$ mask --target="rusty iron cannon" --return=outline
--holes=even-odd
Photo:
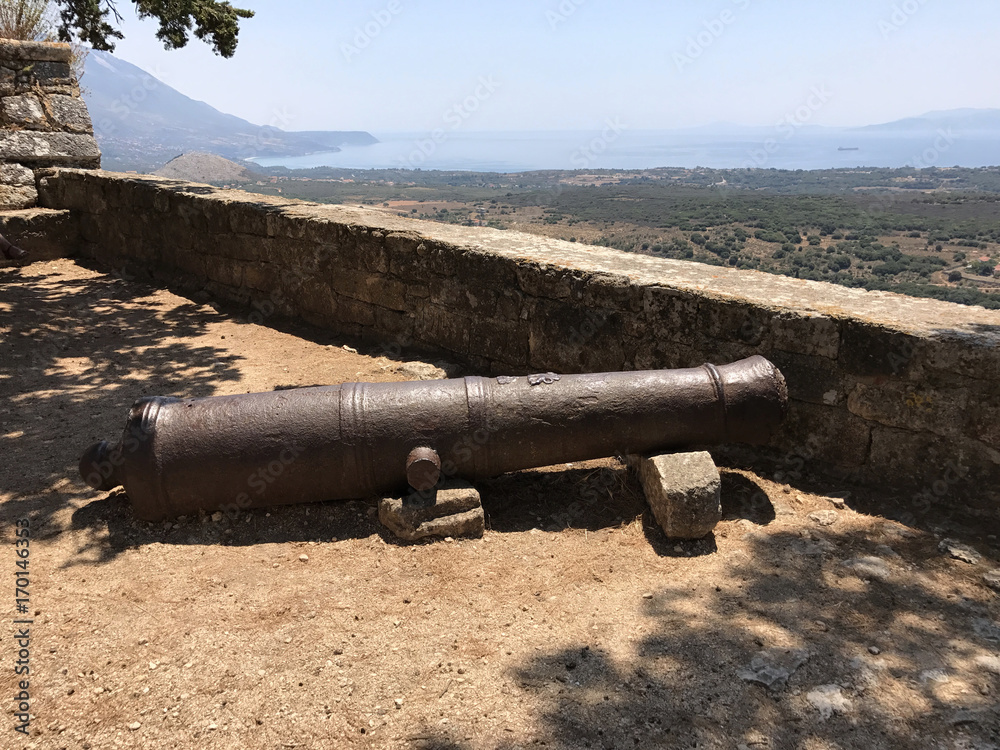
[[[104,492],[123,484],[138,518],[153,521],[194,513],[381,495],[406,489],[431,490],[444,478],[473,481],[517,470],[618,455],[652,453],[718,443],[765,443],[785,416],[787,396],[784,380],[776,367],[763,357],[755,356],[727,365],[670,370],[491,378],[477,377],[432,381],[345,384],[241,395],[188,399],[157,397],[139,399],[132,407],[119,443],[100,442],[90,447],[80,461],[80,474],[89,485]]]

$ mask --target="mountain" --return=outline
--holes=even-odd
[[[253,172],[243,165],[214,154],[199,152],[190,152],[175,158],[153,173],[158,176],[194,182],[214,184],[237,184],[269,179],[263,175]]]
[[[229,159],[244,160],[254,157],[297,156],[311,153],[335,151],[346,145],[367,145],[378,141],[370,134],[359,131],[330,131],[288,132],[272,127],[255,125],[238,117],[223,113],[205,103],[187,97],[140,68],[104,52],[93,50],[87,55],[85,74],[82,83],[83,92],[94,126],[95,134],[102,151],[104,168],[143,171],[156,169],[179,153],[195,151],[210,152]]]
[[[868,131],[927,131],[932,132],[942,129],[952,129],[958,131],[1000,131],[1000,109],[967,109],[960,109],[929,112],[919,116],[902,119],[887,123],[872,125],[858,129]]]

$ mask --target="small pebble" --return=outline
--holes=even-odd
[[[135,731],[141,728],[141,723],[137,721],[132,723],[127,727],[132,731]]]
[[[873,655],[879,655],[881,652],[880,648],[876,646],[869,646],[868,649],[869,653]]]
[[[646,592],[641,596],[645,599],[652,599],[654,595],[653,594],[652,592]]]
[[[851,701],[843,696],[840,685],[830,684],[820,686],[806,694],[806,698],[819,712],[822,720],[827,720],[835,714],[844,714],[850,712],[852,708]]]
[[[984,669],[994,673],[1000,676],[1000,656],[994,656],[984,655],[976,658],[975,661],[977,665]]]
[[[994,569],[984,574],[983,579],[986,584],[995,590],[1000,591],[1000,569]]]
[[[217,512],[213,513],[211,517],[211,520],[216,523],[220,522],[223,518],[223,514],[222,513],[217,511]]]
[[[394,702],[396,709],[401,709],[403,705],[403,699],[401,698],[397,698]]]
[[[842,562],[841,565],[850,569],[859,577],[865,579],[875,579],[883,581],[887,580],[892,577],[891,569],[885,561],[877,557],[870,557],[853,558]]]
[[[308,562],[309,560],[309,556],[305,554],[301,554],[298,558],[300,562]]]
[[[808,517],[814,522],[821,526],[829,526],[835,523],[839,517],[837,511],[833,510],[823,510],[810,513]]]
[[[940,542],[938,547],[939,551],[968,564],[978,564],[982,559],[982,555],[976,550],[970,546],[951,539],[945,539]]]

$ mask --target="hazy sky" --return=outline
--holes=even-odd
[[[526,0],[232,0],[257,14],[243,22],[235,58],[223,60],[197,39],[181,50],[166,52],[154,37],[155,23],[137,21],[130,3],[122,3],[125,37],[115,54],[149,71],[183,93],[256,123],[291,129],[359,129],[377,132],[430,130],[461,118],[465,130],[599,129],[610,118],[631,129],[679,128],[722,122],[771,126],[790,114],[816,125],[865,125],[941,109],[1000,107],[1000,2],[985,0]]]

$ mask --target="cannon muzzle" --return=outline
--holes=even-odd
[[[87,450],[80,462],[80,474],[89,485],[103,492],[123,484],[138,518],[153,521],[204,511],[230,511],[280,504],[356,498],[398,491],[409,485],[419,490],[432,489],[442,477],[474,480],[523,469],[632,453],[638,454],[725,443],[766,443],[782,420],[788,407],[785,383],[778,369],[763,357],[755,356],[724,366],[705,365],[692,369],[495,378],[471,377],[447,380],[392,383],[357,383],[198,399],[142,398],[133,405],[118,444],[98,443]]]

